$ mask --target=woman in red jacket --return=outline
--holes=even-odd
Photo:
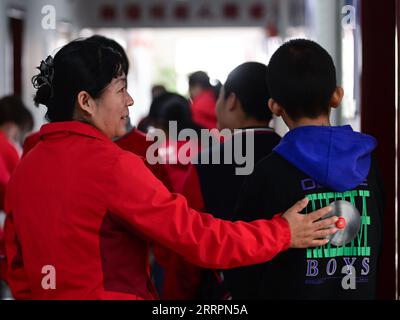
[[[322,238],[337,231],[330,227],[337,218],[318,220],[331,210],[325,208],[309,215],[297,214],[307,205],[305,200],[299,202],[282,216],[277,214],[272,220],[259,220],[251,223],[223,221],[190,209],[184,197],[171,193],[148,170],[141,158],[116,146],[111,139],[124,135],[129,112],[127,107],[134,103],[127,90],[122,58],[116,51],[89,40],[77,40],[68,44],[57,53],[54,60],[49,56],[39,67],[40,72],[33,80],[36,91],[35,102],[46,105],[49,123],[40,129],[40,141],[23,159],[11,178],[6,195],[6,208],[7,214],[5,230],[8,283],[15,298],[52,299],[153,299],[157,297],[150,279],[148,263],[148,240],[156,241],[185,257],[192,263],[209,268],[228,268],[264,262],[289,247],[302,247],[323,245],[328,241]]]

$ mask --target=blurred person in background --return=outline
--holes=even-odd
[[[217,98],[219,93],[220,83],[214,86],[210,83],[210,79],[207,73],[203,71],[197,71],[189,75],[188,79],[189,85],[189,91],[190,97],[192,101],[192,116],[193,120],[196,124],[202,128],[208,129],[212,129],[216,128],[217,122],[215,111],[215,106]]]
[[[31,113],[27,108],[19,97],[15,96],[6,96],[0,99],[0,298],[7,296],[5,284],[1,282],[5,275],[5,264],[3,230],[5,216],[4,212],[4,200],[6,187],[11,175],[19,162],[21,151],[21,145],[27,133],[33,129],[33,118]]]
[[[137,126],[138,130],[146,134],[151,126],[152,120],[149,115],[147,115],[140,120]],[[156,84],[152,86],[151,90],[151,94],[152,102],[153,102],[155,98],[162,94],[167,92],[167,91],[164,85],[160,84]]]
[[[156,84],[152,86],[151,91],[152,99],[153,99],[162,94],[166,92],[168,92],[167,91],[164,85],[160,84]]]
[[[165,168],[168,178],[169,191],[182,193],[183,182],[185,180],[188,168],[188,164],[181,164],[178,158],[180,149],[188,143],[191,144],[187,156],[190,157],[196,155],[199,149],[199,142],[189,139],[182,141],[178,140],[179,133],[184,129],[192,129],[199,136],[200,129],[192,120],[189,101],[182,96],[175,93],[167,92],[161,94],[154,99],[151,105],[149,113],[149,127],[162,130],[165,134],[166,140],[162,142],[157,151],[161,163],[165,164]],[[171,123],[176,130],[169,131]],[[191,155],[190,151],[194,152]],[[174,161],[175,158],[179,161]]]

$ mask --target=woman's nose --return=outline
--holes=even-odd
[[[134,101],[132,97],[129,93],[126,94],[128,95],[127,104],[128,106],[132,106],[134,103]]]

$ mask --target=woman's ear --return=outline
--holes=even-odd
[[[91,117],[94,114],[95,110],[95,102],[88,92],[84,91],[80,91],[78,94],[77,99],[77,107],[79,112]]]
[[[277,116],[282,116],[282,115],[284,112],[283,108],[273,99],[271,97],[268,101],[268,106],[272,113]]]
[[[330,100],[330,107],[335,108],[339,106],[341,102],[344,95],[344,91],[342,87],[338,86],[333,93]]]

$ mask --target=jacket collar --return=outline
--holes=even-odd
[[[44,139],[46,136],[54,134],[73,134],[82,135],[98,139],[105,141],[109,141],[112,142],[112,140],[110,139],[98,129],[92,125],[83,122],[75,121],[67,121],[65,122],[55,122],[46,124],[41,127],[39,134],[41,139]]]

